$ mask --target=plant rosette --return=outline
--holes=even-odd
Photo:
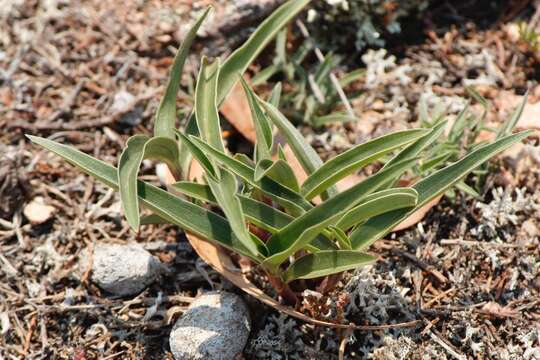
[[[264,100],[260,99],[243,80],[243,73],[278,31],[307,4],[310,0],[290,0],[282,5],[261,24],[244,44],[222,63],[203,58],[195,90],[195,105],[184,131],[176,130],[176,98],[183,68],[191,43],[209,10],[205,11],[187,35],[175,57],[166,89],[155,118],[154,136],[134,135],[128,140],[116,168],[74,148],[51,140],[28,135],[33,142],[59,155],[75,166],[119,192],[127,222],[136,232],[141,224],[170,223],[184,229],[194,249],[204,261],[242,290],[281,312],[314,324],[342,328],[374,329],[379,327],[362,326],[322,320],[306,315],[288,304],[300,304],[298,295],[324,282],[327,296],[333,284],[345,272],[374,262],[377,258],[365,252],[368,247],[457,184],[469,173],[492,157],[528,136],[529,132],[512,134],[517,118],[510,119],[494,142],[480,146],[454,162],[428,175],[421,173],[414,185],[398,186],[401,176],[414,168],[422,168],[426,149],[440,137],[447,123],[440,121],[431,127],[394,132],[358,145],[324,162],[301,134],[279,110],[279,86]],[[223,141],[218,108],[239,80],[243,88],[252,116],[256,138],[253,158],[243,154],[229,155]],[[167,164],[172,176],[165,190],[137,178],[143,159],[152,159]],[[263,273],[284,304],[268,295],[247,276],[240,265],[248,261]],[[383,160],[385,164],[378,172],[359,181],[352,181],[349,187],[340,191],[338,184],[367,165]],[[274,145],[274,127],[286,141],[305,174],[295,174],[283,147]],[[141,217],[140,206],[152,213]],[[411,326],[410,322],[392,327]]]

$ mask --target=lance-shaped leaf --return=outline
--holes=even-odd
[[[354,250],[364,248],[370,245],[375,241],[385,235],[410,214],[450,188],[457,183],[465,176],[477,167],[495,155],[506,149],[514,143],[520,141],[528,136],[532,132],[528,131],[527,131],[505,137],[491,144],[483,146],[456,162],[438,171],[418,182],[413,187],[418,193],[418,199],[416,207],[412,210],[402,209],[392,211],[372,218],[356,228],[350,236]]]
[[[316,196],[348,175],[354,172],[394,150],[412,142],[426,134],[430,130],[420,129],[415,129],[396,132],[372,140],[354,147],[340,154],[328,161],[322,166],[312,173],[304,182],[301,193],[309,200]]]
[[[499,139],[503,137],[511,134],[522,114],[525,106],[527,104],[528,96],[528,90],[527,93],[524,95],[522,103],[515,109],[510,118],[507,122],[505,122],[503,126],[498,130],[496,139]]]
[[[234,234],[227,220],[220,216],[197,205],[177,197],[157,187],[138,180],[138,193],[141,204],[160,217],[202,238],[220,245],[246,256],[257,262],[264,260],[262,256],[255,257],[244,246]],[[117,172],[116,168],[68,146],[43,138],[26,135],[30,140],[62,157],[85,173],[89,175],[118,191]],[[265,249],[261,248],[259,252],[264,253]]]
[[[285,137],[293,152],[303,168],[308,175],[314,172],[324,164],[316,152],[297,129],[281,114],[278,109],[268,102],[260,101],[269,118]],[[337,194],[337,188],[334,186],[330,186],[323,194],[324,199],[328,198]]]
[[[313,126],[317,128],[325,125],[331,123],[340,123],[357,121],[359,118],[352,116],[347,113],[343,112],[335,112],[330,114],[322,116],[317,116],[313,117],[312,122]]]
[[[267,245],[270,255],[264,264],[272,268],[276,268],[291,255],[300,250],[310,243],[317,234],[330,225],[332,225],[350,209],[360,202],[389,178],[393,177],[411,167],[415,163],[417,159],[410,159],[401,162],[381,171],[348,189],[329,199],[298,217],[288,225],[275,234],[268,240]]]
[[[207,181],[218,204],[228,220],[231,227],[234,233],[244,246],[247,249],[254,255],[257,255],[259,251],[257,244],[252,239],[245,222],[244,215],[240,201],[236,193],[238,185],[235,176],[225,169],[221,169],[220,172],[221,177],[218,182],[210,177],[207,177]]]
[[[202,150],[189,138],[185,135],[179,131],[176,131],[177,135],[185,147],[193,156],[199,163],[203,168],[208,176],[218,180],[220,176],[219,168],[217,168]]]
[[[435,142],[442,134],[447,124],[447,121],[442,121],[433,127],[430,132],[421,137],[401,151],[388,162],[386,163],[384,167],[389,167],[396,163],[405,159],[418,156],[423,150]]]
[[[220,73],[219,84],[218,103],[222,102],[234,85],[238,79],[269,42],[270,42],[282,27],[299,13],[311,0],[290,0],[283,4],[261,23],[255,31],[243,45],[232,53],[223,64]]]
[[[362,203],[349,211],[337,222],[336,227],[343,230],[346,230],[372,217],[394,210],[404,208],[413,208],[417,202],[418,193],[413,188],[395,188],[391,189],[385,190],[370,195],[370,199],[362,202]]]
[[[241,83],[244,89],[248,102],[254,123],[256,134],[256,156],[254,157],[257,161],[271,159],[271,151],[273,144],[273,138],[272,129],[269,122],[259,104],[256,100],[256,96],[250,88],[243,78],[241,78]]]
[[[334,226],[330,226],[329,228],[332,233],[336,238],[338,242],[341,249],[350,250],[352,250],[352,246],[349,238],[345,232],[341,229],[339,228]]]
[[[133,135],[127,142],[127,146],[123,151],[119,159],[118,172],[118,178],[120,195],[127,222],[134,230],[138,230],[140,224],[139,205],[137,193],[137,177],[142,160],[148,158],[154,159],[166,162],[173,170],[178,170],[178,166],[177,162],[178,156],[178,147],[175,141],[165,137],[158,137],[150,138],[144,135]]]
[[[268,99],[268,102],[275,107],[278,108],[279,106],[282,90],[282,86],[281,82],[278,82],[274,87]]]
[[[264,48],[284,25],[298,14],[311,0],[290,0],[282,5],[265,20],[258,27],[245,43],[233,53],[230,57],[226,59],[221,68],[218,81],[217,98],[217,104],[220,106],[240,76],[242,76],[248,67]],[[191,158],[190,153],[184,149],[184,144],[180,145],[180,160],[182,171],[184,174],[188,171]],[[185,131],[186,135],[199,136],[194,112],[189,117]]]
[[[195,114],[200,136],[202,139],[213,147],[221,151],[225,149],[221,135],[221,131],[218,111],[216,103],[217,89],[219,70],[219,60],[216,60],[213,64],[209,64],[208,59],[203,57],[196,88],[195,101]]]
[[[154,132],[155,136],[163,136],[174,140],[174,132],[176,117],[176,99],[181,79],[183,68],[192,43],[196,36],[197,32],[208,13],[210,9],[210,7],[205,10],[191,29],[190,29],[175,56],[165,93],[160,103],[157,113],[154,126]]]
[[[269,118],[278,128],[283,135],[285,136],[295,155],[308,175],[312,173],[324,164],[316,152],[297,129],[282,115],[277,108],[267,102],[260,101],[260,103],[266,111]]]
[[[315,253],[306,255],[300,258],[290,265],[283,275],[283,281],[288,282],[298,279],[309,279],[321,277],[357,268],[374,262],[376,257],[359,251],[349,250],[331,250],[329,251],[322,251]]]
[[[259,182],[255,181],[255,170],[247,165],[210,146],[199,139],[195,137],[191,137],[192,142],[202,151],[207,155],[213,158],[224,165],[227,169],[231,171],[251,185],[260,190],[273,199],[288,210],[292,210],[296,213],[301,213],[305,210],[312,208],[312,205],[308,202],[299,194],[275,181],[267,176],[263,176]]]
[[[275,161],[274,161],[268,159],[259,161],[255,169],[254,177],[255,181],[259,181],[266,176],[296,192],[300,192],[300,188],[294,172],[290,166],[286,161],[279,159]]]
[[[244,214],[248,221],[256,226],[273,234],[293,221],[293,217],[267,204],[248,197],[243,195],[238,195]],[[184,194],[205,202],[211,203],[217,205],[217,201],[212,193],[212,191],[208,185],[201,184],[185,181],[181,181],[170,185],[176,190]],[[326,249],[335,249],[330,239],[332,235],[325,231],[325,236],[318,236],[312,243],[317,250]],[[150,216],[146,223],[162,223],[157,218]]]
[[[217,204],[217,201],[212,192],[210,186],[203,184],[187,181],[180,181],[172,184],[171,187],[179,192],[196,199],[213,204]]]

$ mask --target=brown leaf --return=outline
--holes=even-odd
[[[506,317],[514,318],[518,316],[519,312],[507,306],[502,306],[495,302],[488,302],[481,308],[480,312],[487,315],[498,318],[508,318]]]
[[[237,82],[228,95],[221,106],[220,111],[235,128],[248,140],[253,143],[256,141],[256,134],[249,105],[243,89],[239,81]]]
[[[440,195],[435,198],[417,210],[399,224],[391,230],[394,231],[400,231],[406,229],[415,225],[420,222],[433,207],[439,203],[443,195]]]
[[[332,327],[337,328],[347,328],[351,327],[350,325],[329,323],[325,321],[317,320],[295,310],[291,307],[283,305],[264,293],[264,292],[253,284],[232,261],[230,255],[222,248],[199,238],[192,234],[187,233],[187,237],[193,248],[202,259],[216,271],[232,283],[248,294],[279,311],[301,320],[315,325]]]

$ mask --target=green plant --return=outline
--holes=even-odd
[[[338,80],[332,71],[339,66],[342,58],[330,52],[325,57],[312,41],[304,27],[300,25],[305,38],[290,56],[287,51],[287,29],[282,30],[277,36],[275,47],[275,53],[272,64],[263,69],[252,78],[252,85],[257,86],[265,83],[272,78],[283,78],[288,85],[285,89],[280,99],[280,107],[286,116],[296,123],[304,122],[314,127],[319,127],[331,122],[356,121],[353,111],[335,111],[337,105],[342,101],[347,109],[348,100],[342,89],[364,75],[364,69],[357,69],[345,74]],[[307,59],[311,54],[315,54],[318,62],[307,67]]]
[[[481,132],[492,133],[494,138],[499,139],[510,134],[521,116],[528,97],[524,96],[524,101],[514,111],[509,121],[496,128],[486,127],[485,118],[489,111],[490,103],[471,86],[466,89],[471,98],[481,105],[483,111],[480,116],[469,111],[468,103],[456,117],[449,128],[445,125],[448,123],[446,109],[439,105],[434,107],[430,113],[424,98],[419,101],[419,118],[421,127],[430,128],[441,134],[437,140],[427,147],[425,151],[425,160],[413,169],[416,176],[426,176],[443,168],[457,161],[463,156],[488,143],[487,141],[481,139]],[[488,172],[487,164],[483,164],[473,171],[475,181],[473,186],[469,186],[463,179],[456,184],[456,188],[479,199],[483,180]],[[445,195],[452,197],[454,192],[451,188]]]
[[[266,271],[272,284],[283,294],[290,293],[289,282],[299,279],[311,279],[342,272],[374,261],[375,257],[364,252],[369,245],[389,232],[411,213],[454,185],[465,175],[494,155],[527,136],[527,132],[503,136],[494,143],[484,145],[452,164],[426,177],[410,187],[393,187],[401,175],[416,164],[422,156],[422,151],[436,140],[440,133],[437,129],[412,129],[389,134],[356,146],[324,163],[292,124],[271,103],[262,100],[242,81],[256,126],[257,138],[253,159],[238,154],[233,156],[228,154],[221,137],[218,112],[219,104],[253,59],[276,32],[308,2],[295,0],[284,4],[265,21],[246,43],[222,64],[203,58],[195,90],[195,107],[192,117],[196,135],[175,130],[176,110],[176,94],[183,63],[191,41],[207,12],[202,15],[179,50],[174,62],[166,91],[157,113],[154,138],[134,134],[129,140],[116,168],[68,146],[43,138],[27,136],[34,142],[54,152],[82,170],[115,189],[119,190],[128,223],[136,230],[141,223],[166,222],[178,225],[186,231],[249,259]],[[204,168],[204,184],[183,180],[170,185],[170,192],[136,179],[142,158],[153,158],[166,162],[179,176],[184,174],[182,164],[186,157],[187,152]],[[335,185],[339,180],[386,155],[397,151],[396,155],[378,172],[347,190],[339,192]],[[279,145],[275,160],[272,130],[274,125],[285,138],[308,176],[302,185],[298,182]],[[141,220],[139,204],[153,213]],[[319,196],[323,200],[317,205],[312,201]],[[193,200],[188,200],[177,193],[182,193]]]

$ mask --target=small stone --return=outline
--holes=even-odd
[[[116,245],[108,244],[106,245],[97,245],[94,250],[92,266],[92,280],[102,289],[114,295],[121,296],[133,295],[139,293],[159,277],[162,265],[158,260],[142,247],[138,244],[122,245]]]
[[[55,207],[45,204],[43,197],[35,197],[31,202],[24,207],[23,212],[25,216],[30,222],[32,224],[41,224],[49,220],[52,216],[56,210]]]
[[[195,360],[199,359],[216,360],[232,360],[244,350],[250,331],[250,319],[248,309],[240,296],[226,292],[210,292],[201,296],[192,303],[175,325],[170,335],[170,344],[171,350],[176,360]]]

